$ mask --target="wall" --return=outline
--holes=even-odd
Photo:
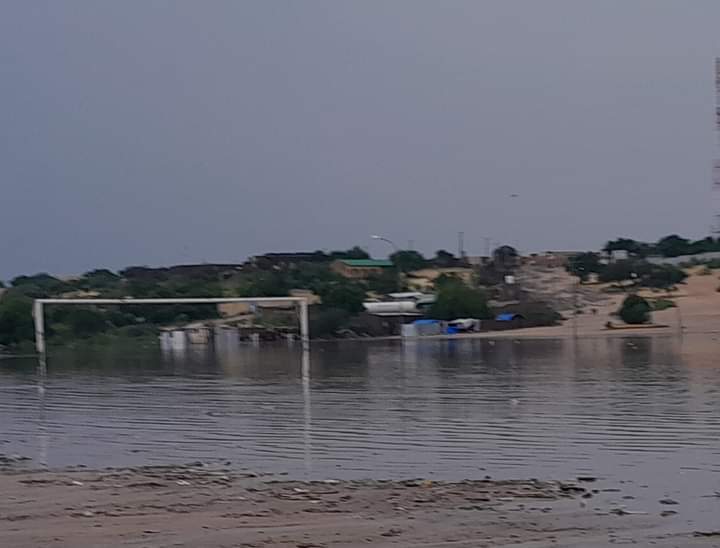
[[[379,267],[356,267],[350,266],[340,261],[336,261],[331,264],[331,269],[337,273],[349,279],[366,279],[375,276],[381,275],[386,269]]]
[[[687,255],[676,257],[648,257],[647,261],[653,264],[659,264],[679,266],[680,264],[694,262],[704,262],[714,260],[720,260],[720,252],[709,252],[692,255]]]

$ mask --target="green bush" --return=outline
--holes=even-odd
[[[634,325],[648,323],[650,319],[651,308],[649,303],[643,298],[636,294],[631,294],[625,298],[618,313],[619,317],[627,324]]]
[[[687,273],[683,270],[677,267],[670,265],[652,265],[642,277],[642,285],[652,288],[658,288],[667,289],[684,282],[687,277]]]
[[[566,270],[571,274],[578,277],[583,282],[588,280],[590,274],[594,273],[598,274],[604,270],[605,266],[602,264],[600,255],[596,253],[587,252],[585,253],[580,253],[570,258],[566,267]]]
[[[650,304],[652,311],[660,311],[675,307],[677,306],[675,302],[671,300],[667,299],[655,299],[651,301],[650,300]]]
[[[321,338],[335,335],[337,331],[345,326],[351,315],[345,310],[337,308],[311,307],[309,316],[310,332],[313,338]]]
[[[493,317],[487,302],[487,298],[484,292],[467,286],[461,280],[448,279],[438,287],[437,299],[431,308],[429,314],[432,318],[442,320],[451,320],[459,318],[487,319]]]
[[[357,314],[364,310],[363,303],[366,296],[365,289],[357,283],[346,281],[331,284],[320,293],[323,307],[340,309],[352,314]]]
[[[390,259],[398,270],[402,272],[409,272],[422,269],[426,266],[428,262],[419,252],[411,250],[400,250],[390,255]]]
[[[0,345],[15,345],[23,341],[31,341],[34,335],[34,329],[32,317],[32,300],[16,290],[12,289],[5,294],[0,302]]]

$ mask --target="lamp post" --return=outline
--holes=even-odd
[[[375,240],[379,240],[387,243],[393,247],[394,252],[400,251],[397,245],[391,240],[387,238],[383,237],[379,235],[371,235],[371,238]]]
[[[399,252],[398,246],[391,240],[382,236],[374,234],[376,235],[371,235],[371,239],[376,240],[382,241],[389,244],[393,249],[395,253]],[[397,270],[397,279],[396,286],[398,291],[400,291],[402,286],[402,275],[399,268]]]

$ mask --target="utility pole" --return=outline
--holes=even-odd
[[[573,299],[573,337],[577,340],[578,332],[578,324],[577,326],[578,318],[578,293],[580,282],[579,277],[574,286]]]
[[[465,256],[464,245],[464,232],[460,231],[459,233],[458,231],[458,255],[461,259]]]

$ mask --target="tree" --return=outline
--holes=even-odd
[[[619,316],[625,323],[634,325],[647,323],[650,319],[651,312],[651,308],[648,302],[643,298],[636,294],[631,294],[626,297],[618,313]]]
[[[331,284],[320,293],[323,307],[339,309],[351,314],[357,314],[364,310],[363,303],[366,297],[365,289],[360,285],[354,282],[343,281]]]
[[[11,289],[3,297],[0,301],[0,345],[12,345],[27,340],[31,340],[34,334],[34,328],[32,318],[32,300],[21,293]]]
[[[599,274],[599,280],[606,283],[609,282],[619,282],[632,279],[634,278],[633,274],[638,275],[638,270],[642,270],[642,265],[648,263],[627,259],[610,262]]]
[[[344,281],[343,277],[330,269],[328,263],[305,263],[299,266],[289,269],[285,274],[285,279],[287,284],[290,289],[307,289],[319,294],[328,284]]]
[[[493,317],[487,303],[487,297],[483,291],[471,288],[466,285],[460,280],[449,278],[438,286],[437,297],[430,310],[429,315],[433,318],[441,320],[451,320],[461,318],[487,319]]]
[[[582,281],[586,281],[591,273],[600,273],[606,266],[601,262],[600,257],[597,253],[586,252],[570,257],[567,267],[567,271],[573,275],[577,276]]]
[[[614,251],[626,251],[629,256],[643,258],[650,254],[652,250],[652,246],[649,244],[626,238],[618,238],[618,239],[607,242],[603,250],[608,253],[612,253]]]
[[[504,245],[499,247],[493,251],[493,261],[496,268],[507,272],[515,269],[518,265],[519,259],[519,255],[516,249],[508,245]]]
[[[74,307],[69,309],[67,314],[63,323],[69,328],[70,333],[82,337],[86,337],[103,331],[109,326],[105,316],[101,311],[91,308],[76,308]]]
[[[692,242],[689,246],[689,254],[695,254],[720,251],[720,241],[716,240],[711,237],[706,237],[706,238]]]
[[[284,277],[280,272],[270,271],[257,272],[248,286],[245,290],[243,296],[252,297],[272,297],[287,296],[290,289]]]
[[[332,251],[329,255],[330,259],[334,260],[337,259],[370,259],[370,256],[367,251],[358,246],[355,246],[347,250],[341,251]]]
[[[691,252],[690,241],[675,234],[673,235],[667,236],[658,241],[656,248],[661,255],[665,257],[675,257],[692,253]]]
[[[687,277],[687,273],[681,269],[672,265],[651,265],[647,272],[643,273],[641,281],[642,285],[649,287],[667,289],[684,282]]]
[[[390,255],[390,259],[399,270],[403,272],[408,272],[421,269],[427,265],[427,261],[419,252],[411,250],[400,250]]]
[[[455,256],[451,253],[442,249],[437,251],[434,259],[433,260],[434,265],[439,268],[449,268],[453,267],[457,265],[457,260]]]
[[[320,338],[335,335],[337,331],[346,325],[350,315],[344,310],[336,308],[318,307],[314,306],[310,308],[309,315],[310,333],[313,338]]]
[[[11,286],[17,289],[27,296],[34,298],[39,298],[57,295],[72,288],[68,284],[46,273],[43,273],[30,276],[19,276],[11,280]]]
[[[438,291],[447,285],[451,285],[458,284],[468,285],[462,278],[452,273],[443,273],[434,280],[434,287],[435,291]]]
[[[121,280],[120,276],[107,269],[97,269],[84,273],[81,280],[81,285],[89,289],[105,289],[117,286]]]
[[[367,283],[368,290],[383,294],[388,294],[393,292],[400,291],[398,276],[397,272],[393,269],[386,269],[381,274],[368,278]]]

